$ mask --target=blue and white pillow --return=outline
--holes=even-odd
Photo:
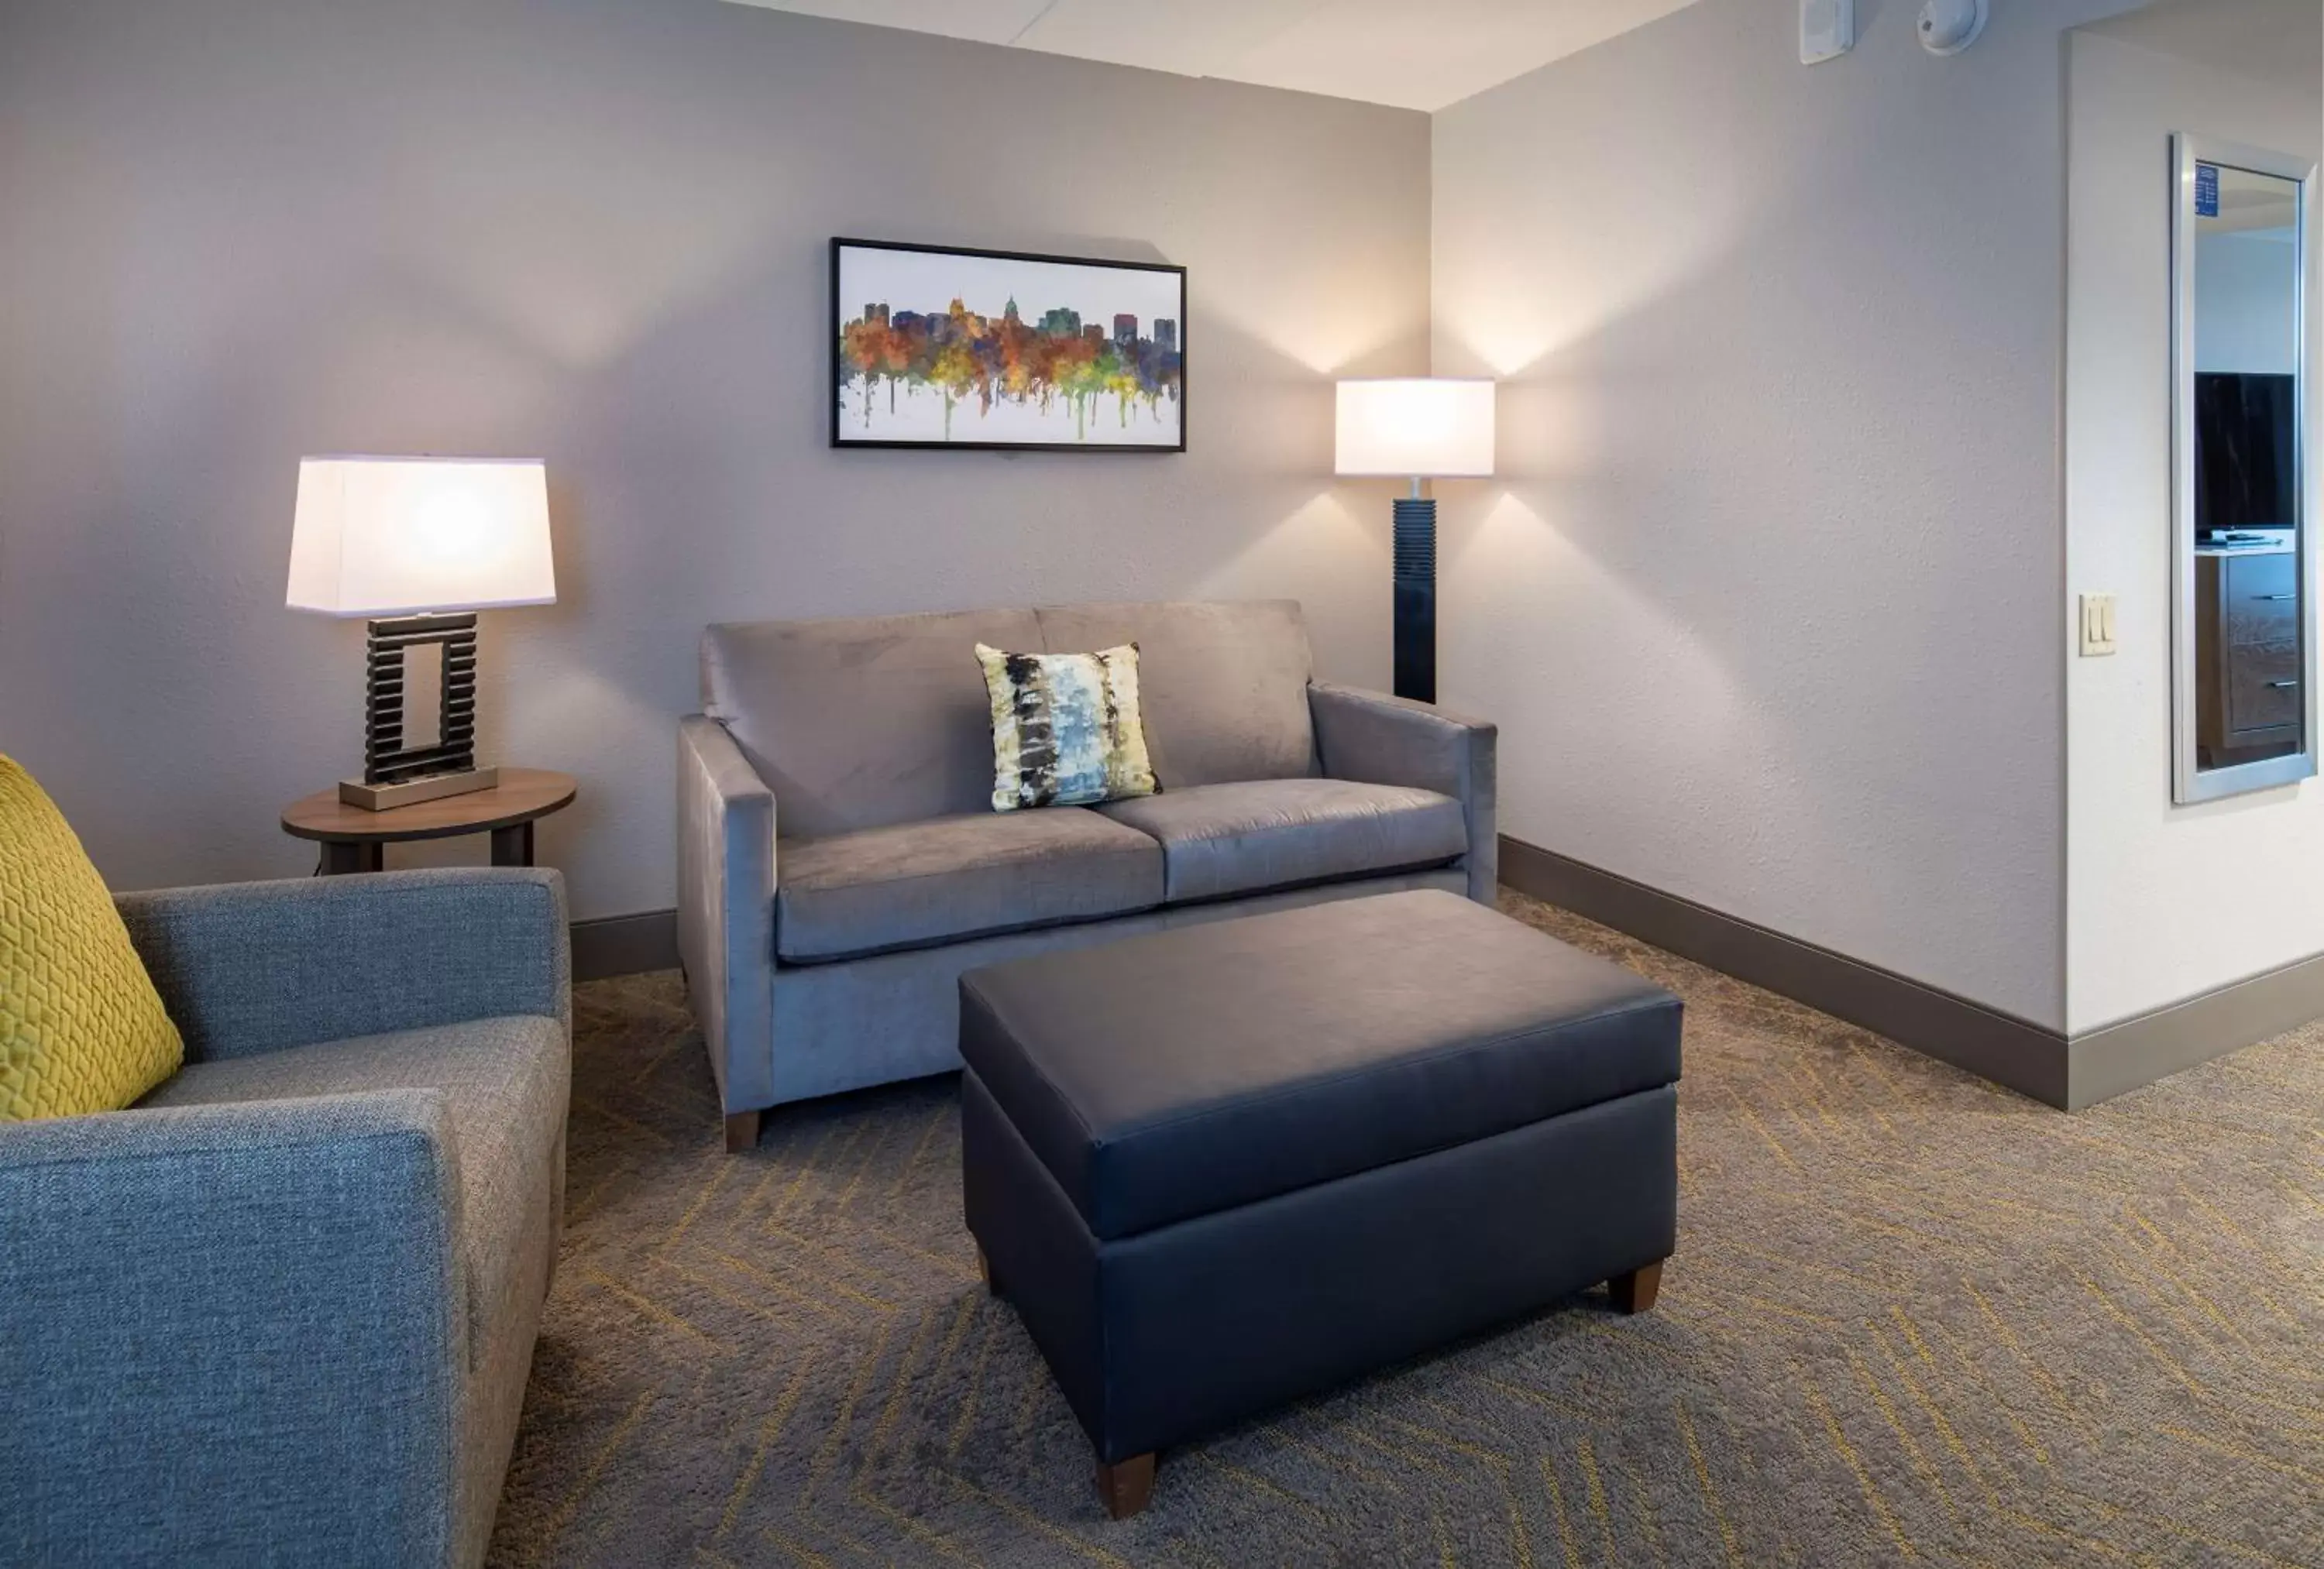
[[[995,811],[1089,803],[1155,794],[1158,789],[1148,755],[1139,710],[1138,647],[1133,643],[1090,654],[1019,654],[976,645],[990,698],[995,775],[992,804]]]

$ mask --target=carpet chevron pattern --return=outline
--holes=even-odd
[[[674,976],[635,977],[580,989],[568,1233],[491,1557],[495,1564],[2324,1564],[2324,1029],[2260,1046],[2073,1118],[2037,1106],[1821,1015],[1533,902],[1507,895],[1511,913],[1669,985],[1688,1001],[1680,1245],[1654,1313],[1620,1319],[1596,1292],[1511,1330],[1166,1456],[1150,1511],[1114,1525],[1097,1508],[1085,1443],[1012,1311],[982,1293],[959,1216],[954,1086],[938,1079],[778,1115],[754,1155],[724,1156],[707,1068]]]

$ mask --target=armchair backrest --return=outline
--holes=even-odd
[[[704,711],[724,724],[777,798],[779,830],[785,837],[810,837],[989,809],[992,773],[989,702],[973,646],[979,641],[1012,651],[1084,652],[1133,640],[1140,645],[1141,707],[1150,753],[1162,787],[1311,775],[1316,765],[1306,691],[1312,666],[1304,621],[1294,601],[1082,605],[870,618],[710,625],[701,641]]]

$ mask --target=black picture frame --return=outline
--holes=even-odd
[[[1181,265],[1090,257],[835,236],[830,241],[825,395],[829,411],[828,444],[834,450],[887,450],[1026,452],[1128,454],[1182,454],[1187,451],[1186,269]],[[849,307],[842,296],[842,256],[849,250],[912,252],[1038,265],[1121,271],[1169,279],[1176,284],[1176,305],[1174,317],[1176,426],[1176,442],[1112,442],[960,439],[934,440],[851,436],[843,431],[843,390],[851,378],[844,344]]]

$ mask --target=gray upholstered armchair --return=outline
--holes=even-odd
[[[749,1149],[770,1106],[957,1068],[958,977],[966,969],[1023,955],[1278,908],[1425,886],[1494,900],[1497,854],[1494,726],[1426,705],[1314,681],[1300,607],[1289,601],[1065,606],[872,619],[711,626],[702,640],[704,713],[681,720],[677,736],[680,951],[724,1104],[729,1148]],[[973,647],[1078,652],[1137,641],[1144,729],[1162,794],[1093,806],[994,812],[989,701]]]
[[[0,1125],[0,1561],[43,1564],[473,1564],[482,1559],[512,1442],[559,1228],[570,1055],[568,934],[560,879],[546,870],[455,870],[194,888],[121,897],[118,908],[188,1047],[181,1071],[128,1112]]]

